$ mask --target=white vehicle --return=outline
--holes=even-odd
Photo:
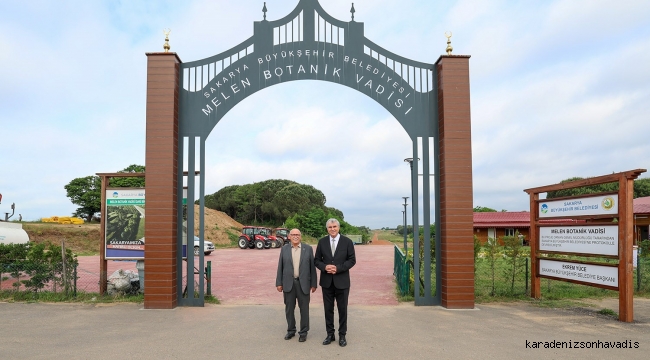
[[[0,221],[0,244],[19,244],[28,243],[29,239],[28,235],[22,227],[21,223],[8,222],[4,222]]]
[[[210,255],[215,249],[214,245],[212,242],[208,241],[204,241],[204,255]],[[200,243],[200,241],[199,237],[195,236],[194,237],[194,255],[197,256],[199,255]]]

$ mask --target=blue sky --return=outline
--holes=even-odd
[[[365,23],[365,37],[391,51],[417,61],[435,63],[446,47],[445,31],[453,31],[454,54],[471,54],[470,64],[474,190],[474,204],[513,211],[528,210],[528,198],[522,189],[554,183],[572,176],[588,177],[650,166],[650,130],[650,1],[496,1],[355,0],[355,20]],[[0,192],[4,195],[0,213],[8,212],[12,202],[26,220],[71,214],[76,208],[65,195],[64,185],[74,178],[120,170],[131,164],[144,164],[146,52],[162,51],[163,28],[172,28],[170,45],[183,61],[192,61],[220,53],[253,35],[253,22],[261,20],[263,1],[5,1],[0,2]],[[391,115],[374,101],[351,89],[324,82],[302,81],[278,85],[249,97],[224,117],[207,140],[206,193],[228,186],[282,177],[315,186],[327,195],[327,205],[341,209],[349,222],[374,228],[402,224],[402,196],[410,196],[409,170],[403,159],[411,156],[411,140]],[[268,20],[280,19],[294,8],[298,0],[267,1]],[[323,8],[337,19],[349,20],[349,1],[321,0]]]

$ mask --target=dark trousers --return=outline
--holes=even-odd
[[[299,335],[306,335],[309,330],[309,313],[310,293],[304,294],[297,279],[293,279],[293,289],[289,292],[283,292],[284,295],[285,311],[288,327],[286,332],[293,334],[296,332],[295,308],[297,301],[300,311],[300,328]]]
[[[328,335],[335,335],[334,320],[334,305],[335,299],[338,310],[339,320],[339,335],[346,335],[347,329],[347,312],[349,288],[343,289],[339,289],[335,287],[333,281],[329,288],[321,288],[323,296],[324,310],[325,313],[326,329]]]

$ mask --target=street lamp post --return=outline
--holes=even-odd
[[[403,215],[404,225],[403,229],[404,237],[404,246],[405,256],[409,255],[408,254],[407,241],[407,215],[406,208],[408,204],[407,203],[407,199],[410,197],[403,197],[404,201],[403,207],[404,205]]]
[[[414,185],[413,166],[413,164],[414,158],[407,158],[403,161],[408,163],[410,167],[411,173],[411,191],[413,197],[415,193]],[[407,240],[406,236],[407,231],[406,226],[406,211],[405,214],[405,231],[404,240],[405,250],[406,252],[407,244]],[[408,199],[408,197],[404,197],[405,202],[404,205],[405,211],[406,209],[406,199]],[[416,240],[414,235],[414,247],[416,244]],[[413,219],[415,225],[415,219],[412,215],[412,221]],[[415,204],[417,203],[413,202],[413,206],[417,205]],[[413,201],[417,200],[414,196]],[[414,234],[415,236],[415,231],[416,229],[414,227]],[[417,162],[421,159],[417,158]],[[414,251],[414,257],[415,255],[415,249]],[[415,209],[412,210],[415,211]],[[413,216],[413,211],[412,214]]]

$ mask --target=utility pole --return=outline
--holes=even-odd
[[[406,208],[408,204],[407,203],[407,199],[410,197],[403,197],[404,201],[403,207],[404,206],[403,214],[404,226],[403,230],[404,234],[404,246],[405,256],[409,255],[408,254],[407,245],[407,215]]]

